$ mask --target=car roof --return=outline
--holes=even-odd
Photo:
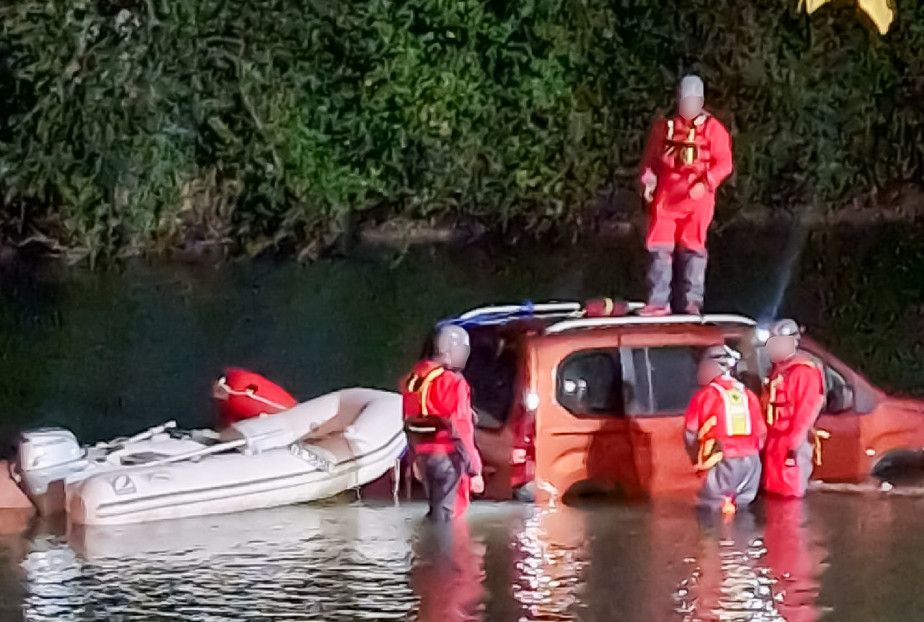
[[[587,317],[582,303],[571,301],[550,301],[550,302],[487,306],[473,309],[445,322],[467,327],[516,325],[521,322],[525,328],[539,329],[540,334],[550,336],[599,329],[609,329],[638,327],[653,328],[657,327],[674,328],[709,326],[736,328],[755,328],[758,324],[754,319],[738,314],[717,314],[695,315],[680,314],[661,317],[643,317],[636,314],[645,304],[637,302],[627,303],[628,313],[622,316],[602,317]]]

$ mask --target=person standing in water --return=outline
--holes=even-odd
[[[764,395],[768,432],[764,463],[764,488],[767,493],[783,497],[804,498],[816,460],[820,463],[820,441],[827,433],[813,429],[824,403],[824,383],[821,369],[815,362],[797,352],[801,331],[796,322],[785,318],[772,325],[766,346],[772,365]]]
[[[741,355],[727,346],[717,345],[706,349],[698,365],[697,378],[701,387],[693,396],[686,412],[684,440],[694,466],[703,479],[699,497],[699,506],[732,515],[738,506],[748,505],[754,500],[760,487],[761,475],[760,454],[767,432],[763,419],[758,398],[731,375]]]
[[[471,402],[471,388],[461,373],[469,357],[470,350],[469,336],[463,328],[453,325],[445,325],[439,329],[434,341],[434,355],[417,363],[402,386],[405,427],[414,457],[414,471],[424,483],[429,505],[428,518],[441,522],[462,516],[467,509],[470,491],[477,494],[483,492],[482,463],[474,441],[475,418]]]
[[[645,316],[660,316],[671,314],[672,291],[675,257],[680,264],[683,286],[681,312],[700,315],[704,299],[707,258],[706,241],[707,231],[713,219],[716,191],[733,170],[733,162],[730,135],[721,122],[704,109],[704,84],[698,76],[688,75],[682,79],[678,92],[677,114],[654,125],[642,159],[640,180],[644,198],[650,207],[650,221],[646,239],[646,247],[650,256],[648,279],[649,294],[647,304],[639,313]]]

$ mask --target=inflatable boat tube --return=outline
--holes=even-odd
[[[348,389],[333,393],[272,416],[236,423],[228,443],[240,443],[233,451],[174,461],[169,458],[154,464],[116,468],[91,475],[68,485],[67,508],[71,522],[83,525],[118,525],[273,507],[321,499],[375,480],[391,469],[406,449],[400,394],[367,389]]]

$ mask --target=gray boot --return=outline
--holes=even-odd
[[[649,252],[650,264],[647,279],[649,288],[648,307],[655,308],[668,308],[671,296],[671,285],[673,278],[673,254],[671,250],[658,250]]]
[[[683,297],[682,302],[684,311],[688,313],[699,314],[703,306],[705,291],[705,282],[708,257],[706,251],[699,251],[683,250],[682,255],[682,267]]]

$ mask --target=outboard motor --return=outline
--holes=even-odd
[[[42,516],[65,510],[65,481],[69,475],[83,470],[87,465],[83,450],[74,434],[70,431],[62,428],[41,428],[22,433],[18,450],[17,467],[21,479],[20,486],[36,506]]]

